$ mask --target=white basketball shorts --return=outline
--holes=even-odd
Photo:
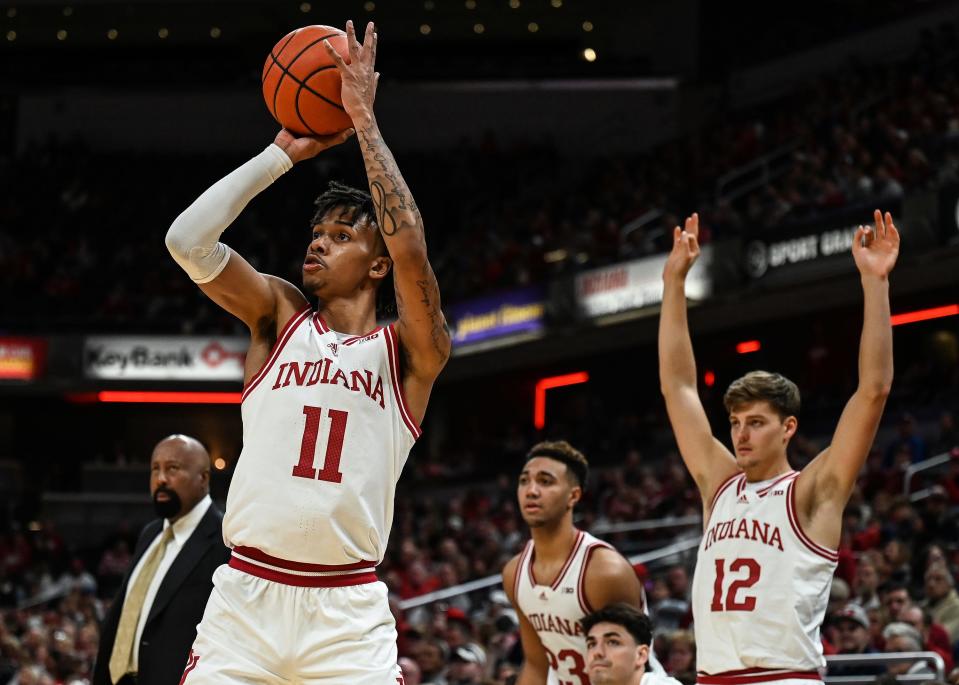
[[[386,587],[369,568],[356,572],[326,572],[319,575],[305,575],[300,571],[283,571],[282,561],[269,557],[270,567],[235,552],[230,564],[222,566],[214,573],[214,588],[207,604],[180,685],[341,685],[400,685],[404,682],[397,661],[395,623],[388,606]],[[302,563],[288,569],[303,568]]]

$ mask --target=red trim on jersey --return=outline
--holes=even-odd
[[[399,372],[399,363],[398,344],[393,323],[384,328],[390,368],[391,383],[393,387],[395,397],[403,420],[415,440],[419,438],[422,432],[418,424],[410,412],[403,392]]]
[[[295,330],[311,310],[309,305],[290,318],[278,336],[270,356],[267,361],[253,377],[243,391],[241,397],[241,403],[259,383],[268,372],[275,362],[283,348]]]
[[[372,583],[378,581],[375,572],[368,572],[326,576],[307,576],[292,574],[265,568],[242,560],[235,556],[231,556],[229,566],[246,573],[266,580],[292,586],[303,587],[341,587]]]
[[[719,497],[734,481],[738,477],[744,475],[740,473],[735,473],[727,478],[717,489],[710,502],[709,509],[709,515],[704,523],[704,530],[708,529],[708,525],[710,520],[716,503]]]
[[[576,553],[580,547],[585,536],[582,531],[577,530],[577,536],[564,564],[549,587],[554,590],[558,587],[560,582],[571,565]],[[530,577],[534,586],[540,584],[536,581],[533,567],[535,556],[535,547],[531,555],[529,569],[530,567]]]
[[[383,326],[378,326],[378,327],[367,333],[363,335],[353,337],[343,340],[341,344],[346,345],[350,345],[355,343],[366,338],[375,334],[382,330]]]
[[[758,668],[752,668],[743,670],[729,671],[711,675],[699,672],[695,681],[700,685],[744,685],[788,679],[797,679],[822,681],[821,677],[817,671],[780,671]]]
[[[612,546],[604,542],[597,542],[590,545],[585,552],[583,563],[581,567],[577,584],[577,598],[581,609],[587,614],[592,613],[593,609],[589,602],[587,597],[585,584],[587,571],[590,560],[594,551],[599,548],[615,549]]]
[[[321,334],[324,334],[332,330],[323,318],[318,309],[314,316],[314,325]],[[377,327],[368,332],[361,335],[353,336],[342,341],[340,344],[349,345],[378,332],[384,327],[382,326],[377,326]]]
[[[789,485],[787,489],[787,515],[792,528],[794,532],[803,544],[812,552],[834,563],[838,562],[839,555],[837,550],[831,550],[816,543],[809,538],[803,530],[799,521],[795,503],[795,478]]]
[[[319,572],[344,571],[374,568],[377,564],[372,561],[362,561],[344,565],[326,565],[292,561],[274,557],[263,552],[256,548],[241,546],[233,547],[233,552],[238,555],[283,569],[294,571]]]
[[[783,481],[799,473],[794,470],[790,470],[790,471],[773,482],[769,485],[763,488],[759,489],[756,493],[759,497],[763,497],[774,487]]]
[[[179,682],[179,685],[184,685],[187,677],[197,666],[200,658],[200,655],[194,653],[193,649],[191,649],[188,656],[187,664]]]
[[[524,566],[532,548],[532,540],[527,542],[527,543],[520,557],[514,578],[513,585],[513,595],[518,603],[520,581],[521,575],[524,570]]]
[[[320,314],[318,310],[314,315],[313,320],[314,325],[318,332],[322,335],[332,330],[326,325],[325,321]]]
[[[737,490],[736,492],[737,496],[741,495],[745,490],[747,481],[744,473],[742,478],[737,484]]]

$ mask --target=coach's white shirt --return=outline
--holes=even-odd
[[[155,575],[147,591],[139,618],[131,658],[135,672],[138,668],[138,650],[144,628],[158,590],[167,572],[177,556],[197,527],[212,503],[211,497],[207,494],[186,514],[173,524],[173,535],[160,562]],[[167,518],[164,523],[161,533],[157,535],[142,555],[130,577],[123,601],[139,574],[144,561],[162,538],[162,534],[171,524]]]

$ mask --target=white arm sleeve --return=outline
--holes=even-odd
[[[228,263],[231,252],[226,245],[218,241],[224,230],[234,221],[249,202],[294,165],[285,152],[274,143],[261,153],[223,178],[207,190],[177,217],[167,232],[165,242],[168,249],[175,260],[196,283],[206,283],[216,278]]]

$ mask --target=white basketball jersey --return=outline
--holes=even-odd
[[[308,308],[293,317],[281,333],[268,360],[243,391],[242,412],[244,445],[230,486],[223,524],[224,539],[230,547],[253,547],[275,558],[310,564],[337,566],[381,561],[386,548],[393,517],[395,487],[412,446],[421,431],[405,405],[399,374],[398,341],[392,325],[379,328],[364,336],[348,336],[330,330],[321,317]]]
[[[598,547],[614,548],[584,531],[577,531],[577,535],[566,563],[552,582],[535,578],[533,570],[535,555],[534,543],[530,539],[521,555],[515,576],[513,592],[520,609],[535,629],[546,651],[551,670],[551,681],[566,685],[589,685],[585,656],[585,635],[579,622],[584,616],[594,610],[589,604],[585,592],[585,576],[590,557]]]
[[[768,482],[747,484],[745,475],[737,474],[726,481],[716,493],[699,550],[693,584],[692,602],[697,648],[698,683],[720,685],[741,681],[744,670],[750,677],[771,680],[805,677],[825,666],[819,632],[825,614],[831,582],[839,554],[813,542],[800,527],[795,504],[795,480],[799,474],[793,471]]]

